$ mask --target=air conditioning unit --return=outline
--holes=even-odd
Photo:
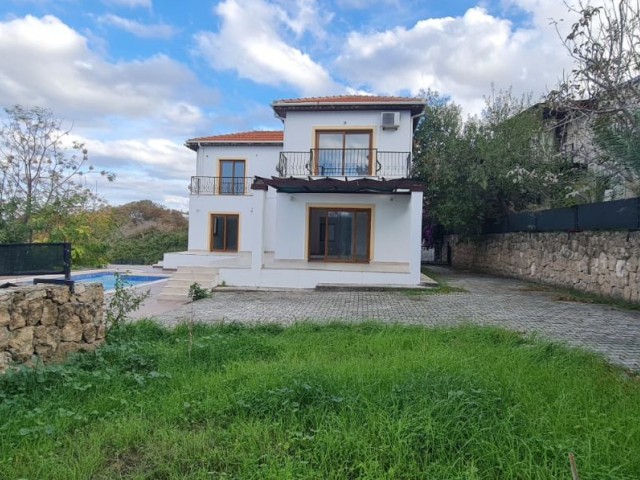
[[[381,117],[381,125],[383,130],[396,130],[399,128],[399,124],[400,116],[399,112],[382,112]]]

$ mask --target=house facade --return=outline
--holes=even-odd
[[[411,178],[413,133],[424,107],[424,99],[396,97],[341,96],[280,100],[272,104],[275,114],[283,123],[283,131],[259,131],[195,138],[185,144],[196,153],[196,175],[192,177],[190,190],[188,251],[164,255],[163,268],[209,267],[215,279],[214,284],[258,287],[313,288],[320,284],[392,285],[419,285],[420,279],[422,185]]]

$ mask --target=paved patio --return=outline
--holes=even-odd
[[[469,322],[486,325],[495,325],[528,333],[536,332],[544,337],[589,349],[605,355],[611,362],[640,372],[640,312],[625,311],[606,306],[555,301],[550,293],[528,290],[526,282],[463,272],[454,272],[447,269],[436,269],[450,285],[465,287],[469,292],[440,295],[410,295],[400,292],[363,292],[359,291],[337,292],[298,291],[258,292],[215,292],[212,299],[202,300],[169,312],[160,313],[154,317],[163,324],[174,325],[189,318],[193,308],[194,316],[200,322],[234,321],[252,323],[274,322],[288,324],[298,321],[371,320],[427,325],[455,325]]]

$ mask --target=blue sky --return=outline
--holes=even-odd
[[[535,99],[553,86],[570,63],[550,19],[566,19],[559,27],[565,30],[571,20],[561,0],[331,0],[221,0],[0,0],[0,105],[44,106],[73,124],[73,136],[86,143],[92,164],[116,172],[117,180],[112,184],[97,178],[93,187],[112,204],[147,198],[171,207],[187,210],[189,177],[195,173],[195,154],[183,146],[186,138],[237,131],[281,128],[268,105],[275,99],[332,94],[390,94],[415,95],[422,89],[434,89],[460,103],[468,114],[478,113],[493,83],[498,88],[512,88],[516,94],[531,92]]]

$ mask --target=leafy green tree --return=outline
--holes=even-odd
[[[54,207],[72,214],[79,210],[89,208],[95,198],[80,180],[84,174],[92,170],[92,166],[87,166],[87,150],[83,144],[69,141],[70,127],[64,125],[50,110],[38,107],[26,109],[18,105],[4,110],[5,117],[0,124],[0,226],[4,232],[0,236],[12,241],[33,241],[38,229],[45,231],[48,226],[42,217],[38,220],[39,215]],[[100,172],[110,180],[116,178],[109,172]]]
[[[480,117],[473,117],[463,121],[460,107],[434,92],[425,93],[427,100],[424,118],[417,130],[415,148],[416,172],[426,184],[425,203],[431,219],[450,230],[470,235],[479,233],[486,221],[499,218],[509,212],[552,205],[563,200],[568,187],[573,181],[569,164],[563,159],[553,155],[543,128],[542,117],[537,108],[531,106],[527,98],[514,98],[510,91],[493,93],[486,99],[486,106]]]

